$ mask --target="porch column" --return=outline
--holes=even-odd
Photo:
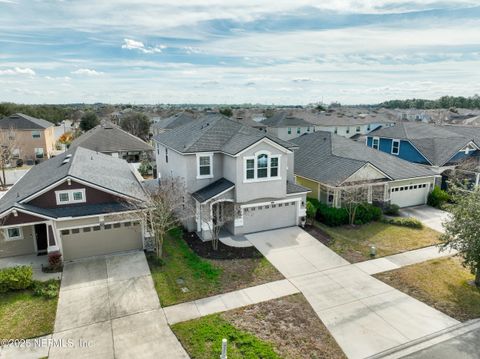
[[[390,199],[390,189],[388,183],[385,183],[384,186],[384,202],[388,202]]]
[[[480,180],[480,173],[476,173],[475,187],[478,187]]]
[[[372,185],[368,185],[367,196],[367,201],[368,203],[372,203]]]
[[[59,250],[58,243],[55,233],[56,232],[53,227],[53,223],[51,222],[47,224],[47,242],[48,244],[47,249],[47,253],[54,252]]]

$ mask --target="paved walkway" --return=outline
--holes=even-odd
[[[362,262],[356,263],[353,265],[370,275],[400,268],[405,266],[423,262],[430,260],[454,255],[457,251],[450,250],[442,251],[436,246],[430,246],[397,254],[380,258],[369,260]]]
[[[285,279],[272,282],[231,292],[176,305],[165,307],[164,310],[168,323],[172,324],[193,319],[207,315],[217,313],[242,307],[298,293],[299,291],[291,282]]]
[[[441,210],[426,205],[413,207],[406,208],[400,209],[400,215],[407,217],[412,217],[416,218],[421,221],[424,225],[437,231],[443,234],[444,230],[442,223],[449,219],[449,213],[445,211]]]
[[[48,355],[49,359],[64,358],[157,358],[161,357],[176,358],[189,358],[168,325],[156,293],[150,271],[143,252],[132,252],[119,255],[107,256],[65,264],[58,304],[54,332],[51,338],[57,346],[51,343]],[[13,347],[10,351],[6,349],[2,351],[0,358],[19,358],[17,351]],[[27,352],[23,352],[24,357],[29,357]]]
[[[44,273],[41,268],[48,265],[48,255],[39,256],[35,254],[27,255],[0,258],[0,269],[8,267],[22,266],[24,265],[31,266],[33,271],[33,279],[41,281],[45,281],[51,279],[61,279],[63,273]]]
[[[349,263],[298,227],[289,228],[247,235],[247,237],[277,269],[301,291],[342,349],[349,358],[365,358],[388,349],[457,324],[457,321],[417,300],[372,277],[356,266]]]

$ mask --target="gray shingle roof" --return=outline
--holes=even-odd
[[[340,185],[352,175],[366,164],[370,163],[389,177],[394,180],[428,176],[435,175],[432,171],[424,167],[405,161],[346,138],[327,132],[320,131],[315,133],[302,136],[293,140],[300,147],[295,151],[294,158],[294,174],[311,179],[319,182],[336,186]]]
[[[123,130],[117,126],[108,122],[106,122],[88,131],[73,141],[71,145],[72,148],[79,146],[95,151],[106,153],[120,152],[123,151],[153,151],[153,147],[139,138]]]
[[[294,149],[296,146],[290,142],[284,141],[274,136],[250,127],[243,125],[236,121],[219,114],[208,114],[197,120],[180,127],[174,129],[160,134],[154,137],[156,141],[181,153],[210,152],[222,152],[233,155],[264,138],[267,138],[288,149]]]
[[[277,112],[272,116],[260,122],[268,127],[283,127],[298,126],[305,127],[312,126],[312,124],[300,118],[290,115],[286,112]]]
[[[303,193],[307,192],[311,192],[311,190],[310,189],[289,181],[287,181],[287,194]]]
[[[184,125],[189,123],[190,122],[195,120],[194,115],[190,113],[186,112],[181,112],[167,118],[161,120],[152,125],[152,128],[165,129],[170,130]]]
[[[198,202],[202,203],[218,195],[223,192],[233,188],[235,184],[224,178],[218,180],[197,191],[192,194],[192,197],[198,201]]]
[[[146,200],[147,196],[141,184],[134,174],[129,164],[123,160],[89,150],[82,147],[78,147],[33,167],[0,199],[0,213],[12,207],[27,208],[35,212],[41,211],[45,212],[50,210],[39,209],[35,210],[31,205],[18,203],[23,200],[68,176],[72,177],[73,180],[78,179],[92,184],[121,195],[140,200]]]
[[[45,129],[54,126],[54,124],[48,121],[41,119],[35,118],[21,113],[17,113],[10,116],[0,119],[0,128],[4,129],[15,128],[13,129],[30,130]]]
[[[407,140],[411,142],[432,165],[439,166],[443,166],[461,149],[471,141],[475,142],[480,147],[480,128],[464,126],[442,126],[423,123],[411,122],[399,122],[394,126],[379,129],[370,133],[369,136],[373,136]]]

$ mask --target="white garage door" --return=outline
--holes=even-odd
[[[137,222],[125,222],[121,223],[106,224],[103,226],[96,226],[81,228],[61,230],[63,249],[63,255],[65,260],[72,260],[81,258],[107,254],[143,248],[142,231],[141,225]]]
[[[426,202],[429,189],[429,185],[425,183],[423,184],[418,184],[393,187],[391,187],[391,203],[399,206],[400,207],[405,207],[425,204]]]
[[[244,209],[243,224],[244,222],[242,233],[251,233],[261,231],[293,226],[297,225],[297,202],[293,201],[292,202],[276,203],[265,205],[261,205],[253,207],[248,207]]]

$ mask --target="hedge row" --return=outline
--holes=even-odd
[[[423,224],[418,219],[410,217],[400,217],[396,218],[383,218],[381,222],[393,225],[401,226],[418,229],[422,229],[423,228]]]
[[[15,266],[17,267],[5,268],[0,271],[0,293],[5,293],[9,291],[26,289],[32,286],[33,282],[33,274],[32,267],[28,266]]]
[[[316,219],[321,222],[329,226],[339,226],[349,224],[349,216],[347,210],[344,208],[337,208],[331,207],[314,199],[308,199],[316,208]],[[361,205],[357,208],[354,224],[359,225],[368,223],[380,220],[382,216],[382,210],[374,205],[365,203]]]

